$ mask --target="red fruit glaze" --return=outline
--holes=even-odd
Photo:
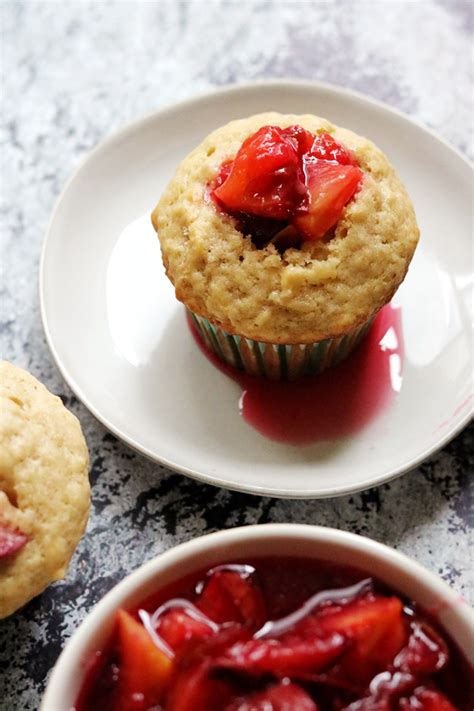
[[[353,155],[340,144],[327,132],[321,132],[315,139],[309,151],[310,156],[327,161],[334,161],[341,165],[350,165],[357,166],[358,164]]]
[[[13,529],[6,526],[0,525],[0,559],[11,555],[17,552],[28,542],[29,538],[27,535],[16,529]]]
[[[303,173],[299,158],[300,141],[276,126],[265,126],[244,141],[233,162],[228,177],[212,194],[228,210],[235,212],[244,212],[277,219],[283,219],[290,216],[306,194]]]
[[[281,130],[281,134],[292,143],[295,147],[299,157],[300,157],[312,150],[315,140],[314,134],[304,129],[298,125],[293,125],[289,127]]]
[[[304,156],[303,163],[309,197],[308,207],[304,214],[297,215],[292,218],[291,223],[305,239],[310,240],[322,238],[328,230],[335,226],[341,215],[343,208],[355,193],[361,180],[361,172],[359,168],[353,165],[342,165],[317,158],[312,155]]]
[[[344,207],[357,191],[363,175],[353,156],[328,133],[323,132],[316,136],[299,126],[293,126],[283,129],[276,126],[264,126],[244,142],[233,160],[224,161],[210,189],[210,194],[220,208],[230,213],[237,221],[237,227],[246,234],[250,234],[259,248],[288,225],[294,226],[303,240],[320,239],[337,223]],[[263,225],[258,224],[262,217],[265,221]]]
[[[242,388],[236,400],[245,421],[269,439],[294,445],[307,445],[317,442],[343,438],[361,430],[376,418],[382,410],[390,404],[401,386],[403,363],[403,339],[400,310],[388,305],[378,315],[370,331],[362,342],[346,361],[317,375],[305,377],[295,382],[271,381],[262,377],[254,377],[225,364],[205,346],[189,319],[189,326],[197,344],[204,355],[219,369],[239,384]]]
[[[394,711],[471,711],[473,692],[465,662],[444,634],[440,635],[417,609],[403,604],[399,598],[354,569],[314,560],[269,557],[255,560],[251,564],[233,563],[186,577],[146,600],[134,614],[119,611],[115,635],[101,655],[94,655],[89,675],[75,707],[76,711],[199,711]],[[239,616],[247,605],[250,612],[265,610],[262,626],[256,617],[241,621]],[[211,622],[202,615],[203,606],[215,620],[222,617],[222,609],[234,616],[236,621]],[[165,634],[176,652],[164,656],[159,635]],[[260,603],[247,604],[257,590]],[[225,582],[223,599],[221,584],[212,586],[213,579]],[[419,629],[426,630],[427,637],[420,642]],[[409,672],[396,668],[411,663]],[[227,597],[234,602],[227,608]],[[145,620],[146,628],[136,618]],[[178,629],[171,629],[174,620]]]

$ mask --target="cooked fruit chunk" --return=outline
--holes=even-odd
[[[244,141],[235,158],[227,179],[213,191],[213,196],[231,212],[244,212],[277,219],[288,217],[307,194],[299,158],[299,141],[276,126],[264,126]]]
[[[145,628],[128,613],[120,609],[117,614],[117,636],[119,655],[120,673],[118,690],[120,711],[130,711],[141,708],[145,709],[160,702],[172,674],[173,668],[173,661],[155,645]],[[139,706],[140,701],[143,705]]]
[[[243,671],[252,675],[273,674],[280,677],[291,676],[297,677],[319,672],[330,664],[339,656],[346,646],[346,641],[342,635],[335,633],[323,639],[312,638],[303,640],[294,638],[290,640],[279,639],[259,640],[254,639],[244,642],[238,642],[226,650],[214,663],[217,667]]]
[[[428,624],[417,622],[412,623],[408,644],[400,651],[395,660],[395,665],[398,669],[415,674],[430,674],[440,670],[444,667],[448,660],[448,651],[445,643]]]
[[[372,679],[370,685],[367,695],[344,708],[343,711],[398,711],[398,707],[397,702],[400,697],[410,695],[417,683],[415,678],[411,675],[399,671],[392,673],[384,671]]]
[[[316,621],[326,633],[337,632],[344,635],[352,644],[340,660],[340,666],[342,673],[362,686],[367,683],[378,673],[390,665],[406,641],[407,635],[403,619],[403,609],[401,600],[395,597],[385,598],[370,597],[357,600],[333,611],[329,608],[317,617]]]
[[[318,707],[304,690],[295,684],[284,681],[276,685],[272,686],[261,692],[251,694],[232,703],[224,711],[318,711]]]
[[[309,202],[307,212],[299,214],[292,218],[292,224],[305,240],[314,240],[322,238],[328,230],[336,225],[340,218],[343,209],[356,192],[362,177],[362,171],[354,165],[342,165],[317,158],[310,155],[304,157],[304,168],[309,194]]]
[[[422,687],[417,689],[409,699],[400,700],[399,705],[400,711],[457,711],[455,706],[439,691],[424,688]]]
[[[334,161],[342,165],[352,165],[357,166],[357,163],[353,155],[340,144],[327,132],[321,132],[315,139],[309,151],[310,154],[315,157],[327,161]]]
[[[266,616],[265,605],[261,591],[250,575],[243,575],[237,571],[227,570],[217,570],[212,573],[196,603],[197,607],[210,619],[219,624],[226,622],[238,622],[248,626],[258,628],[265,622]]]
[[[212,676],[208,659],[189,668],[185,668],[174,678],[173,685],[166,702],[166,711],[209,711],[216,708],[221,709],[235,697],[235,690],[230,684]]]
[[[281,130],[282,135],[289,139],[293,142],[299,156],[302,156],[309,151],[310,153],[315,141],[315,135],[298,125],[293,125]]]
[[[172,609],[162,615],[159,619],[156,629],[158,633],[175,652],[179,651],[186,643],[193,639],[201,639],[210,635],[213,633],[212,628],[204,622],[194,618],[188,614],[185,609]]]

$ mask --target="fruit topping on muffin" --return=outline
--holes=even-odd
[[[8,526],[0,524],[0,559],[7,557],[19,551],[26,544],[29,539],[28,536],[17,529],[13,529]]]
[[[324,130],[315,135],[297,125],[282,129],[277,126],[265,125],[245,140],[233,160],[224,161],[211,189],[211,196],[220,208],[235,218],[240,230],[250,233],[258,247],[272,240],[278,242],[281,236],[285,248],[306,241],[322,239],[338,222],[344,208],[360,187],[363,175],[353,155]]]

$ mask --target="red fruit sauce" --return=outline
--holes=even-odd
[[[359,431],[373,420],[392,400],[401,387],[403,360],[403,341],[400,309],[389,305],[379,312],[368,334],[352,354],[338,366],[329,369],[318,375],[307,376],[295,382],[275,381],[249,375],[224,363],[205,346],[189,320],[191,330],[201,350],[219,369],[238,383],[242,388],[239,404],[242,415],[247,422],[264,435],[273,440],[295,445],[308,445],[316,442],[346,437]]]
[[[268,557],[230,563],[196,573],[160,590],[129,613],[118,612],[116,629],[104,650],[93,655],[74,711],[286,711],[472,711],[474,693],[469,665],[447,635],[415,605],[401,600],[396,594],[356,569],[304,558]],[[130,635],[120,637],[124,618]],[[147,656],[156,658],[154,668]]]
[[[272,241],[280,251],[303,242],[325,238],[340,219],[343,209],[360,188],[363,174],[351,152],[339,143],[328,133],[323,131],[313,134],[297,125],[283,129],[277,126],[266,125],[244,141],[234,159],[223,162],[215,179],[208,185],[208,197],[212,198],[218,209],[235,219],[237,228],[245,235],[250,235],[255,245],[260,248]]]

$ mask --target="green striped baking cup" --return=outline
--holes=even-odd
[[[309,344],[271,344],[228,333],[208,320],[188,310],[192,322],[198,334],[207,347],[211,350],[225,363],[253,375],[263,376],[275,380],[294,380],[309,373],[320,373],[326,369],[336,365],[346,358],[366,334],[374,320],[374,316],[361,326],[338,338],[324,340]]]

